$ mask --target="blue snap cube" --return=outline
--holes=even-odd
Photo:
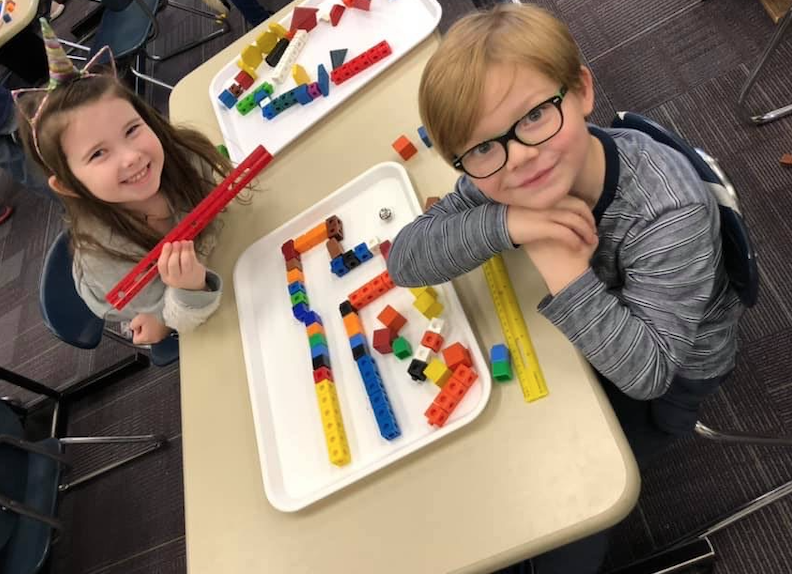
[[[354,247],[354,252],[358,259],[362,262],[372,259],[373,255],[365,243],[362,243]]]
[[[224,106],[229,109],[233,108],[237,104],[237,99],[230,91],[226,89],[218,96],[219,99]]]
[[[320,90],[323,96],[327,97],[329,94],[329,76],[323,64],[319,64],[317,73],[317,77]]]
[[[343,256],[338,256],[332,259],[330,264],[331,270],[336,276],[341,277],[347,274],[349,270],[344,262]]]
[[[293,295],[298,292],[306,293],[305,285],[299,281],[288,284],[288,290],[290,295]]]
[[[490,353],[490,358],[492,363],[498,362],[509,361],[510,359],[510,354],[508,348],[503,344],[497,344],[492,347]]]

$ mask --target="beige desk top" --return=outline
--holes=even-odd
[[[537,403],[525,404],[517,383],[494,387],[490,403],[476,421],[452,435],[302,511],[288,515],[275,510],[266,499],[261,478],[232,281],[233,263],[250,244],[379,161],[398,160],[390,145],[401,133],[413,133],[419,124],[416,97],[421,69],[439,41],[434,35],[279,155],[262,176],[264,189],[250,206],[232,205],[224,217],[225,227],[210,265],[223,276],[226,288],[220,310],[197,332],[181,337],[182,419],[188,565],[190,574],[285,573],[396,573],[485,572],[541,552],[609,526],[624,517],[634,505],[639,491],[639,476],[632,455],[606,401],[571,345],[534,310],[545,289],[521,252],[507,258],[551,394]],[[222,139],[207,96],[209,81],[218,70],[256,36],[252,32],[181,80],[170,99],[171,120],[196,126],[218,144]],[[454,283],[483,347],[503,340],[480,270]],[[433,152],[423,149],[405,165],[417,190],[423,198],[450,190],[456,175]]]
[[[38,9],[38,0],[14,0],[16,5],[14,11],[11,15],[13,20],[9,23],[3,23],[0,27],[0,47],[6,43],[28,25],[32,21],[36,14]]]

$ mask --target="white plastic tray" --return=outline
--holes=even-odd
[[[321,118],[330,112],[428,36],[437,25],[441,16],[441,8],[436,0],[372,0],[369,11],[346,8],[337,27],[320,20],[315,28],[309,32],[307,42],[297,61],[315,82],[318,64],[323,63],[329,74],[332,69],[329,50],[348,48],[346,62],[383,40],[389,41],[393,53],[364,71],[338,86],[330,82],[329,97],[321,97],[306,106],[296,105],[270,120],[265,119],[257,108],[244,117],[235,109],[228,109],[218,101],[218,96],[240,71],[236,64],[238,55],[215,76],[210,84],[209,95],[232,161],[238,162],[245,158],[257,145],[262,144],[273,156]],[[268,79],[274,70],[263,61],[257,70],[258,76],[253,87]],[[325,0],[307,0],[301,6],[321,8],[341,1]],[[288,79],[277,88],[273,97],[296,87],[290,73]],[[288,29],[291,21],[290,12],[280,23]],[[251,92],[243,92],[243,97]]]
[[[384,356],[371,348],[403,435],[390,442],[381,437],[351,351],[338,307],[348,294],[386,269],[381,254],[340,278],[330,274],[328,253],[323,243],[302,256],[306,287],[311,306],[324,319],[332,368],[353,461],[340,469],[329,462],[314,387],[312,364],[304,326],[292,316],[281,245],[335,214],[344,224],[344,248],[348,249],[377,235],[382,240],[394,238],[398,230],[421,212],[408,176],[402,165],[393,162],[376,165],[316,205],[250,246],[235,264],[234,284],[265,493],[273,506],[282,511],[296,511],[327,496],[473,421],[481,412],[490,396],[491,382],[488,369],[451,283],[436,288],[445,307],[442,317],[448,328],[443,346],[458,341],[470,350],[479,377],[441,429],[429,426],[424,414],[440,389],[430,381],[415,383],[407,373],[409,358],[401,361],[392,355]],[[382,327],[375,317],[388,303],[409,320],[401,332],[416,350],[429,321],[412,306],[414,298],[408,290],[396,287],[361,310],[360,315],[370,345],[373,330]],[[378,216],[381,207],[391,208],[392,220],[384,223]]]

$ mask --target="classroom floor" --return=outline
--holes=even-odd
[[[597,105],[591,121],[607,125],[617,109],[641,112],[672,128],[722,161],[742,196],[743,209],[759,251],[763,284],[759,305],[747,314],[740,327],[741,354],[735,375],[706,408],[702,419],[716,427],[792,434],[792,354],[792,267],[788,250],[792,204],[792,170],[778,165],[781,154],[792,151],[792,117],[759,129],[746,125],[735,102],[740,87],[773,30],[773,24],[756,0],[542,0],[538,2],[568,22],[595,77]],[[186,572],[178,364],[167,368],[152,367],[82,402],[72,411],[70,434],[163,433],[169,438],[168,448],[63,497],[59,514],[68,527],[54,548],[49,571],[61,574],[137,574]],[[680,442],[643,476],[643,495],[632,515],[615,529],[608,562],[611,567],[626,563],[792,478],[792,449],[717,446],[692,438]],[[17,213],[0,228],[0,364],[56,387],[64,386],[124,356],[129,350],[107,341],[94,351],[78,351],[58,341],[45,329],[38,311],[37,285],[45,250],[61,226],[55,209],[47,201],[0,185],[0,204],[12,203]],[[716,574],[787,574],[792,559],[792,499],[763,510],[713,538],[719,557]],[[792,57],[792,33],[778,49],[750,103],[765,108],[792,102],[788,63]],[[171,84],[239,36],[244,31],[239,14],[231,13],[232,33],[149,70]],[[157,52],[209,31],[209,23],[168,7],[158,18],[168,37],[155,41]],[[54,23],[58,33],[69,39],[68,28],[94,6],[88,0],[69,0],[64,15]],[[441,0],[445,10],[442,31],[459,15],[488,0]],[[112,452],[73,453],[81,473],[99,466]],[[167,93],[157,88],[147,93],[152,103],[167,114]],[[0,383],[0,393],[26,397]],[[277,0],[266,7],[277,9],[285,2]]]

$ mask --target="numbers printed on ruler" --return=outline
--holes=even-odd
[[[485,276],[502,329],[506,344],[511,354],[517,376],[526,401],[534,401],[547,395],[548,391],[527,327],[510,279],[501,255],[496,255],[485,263],[483,267]]]

